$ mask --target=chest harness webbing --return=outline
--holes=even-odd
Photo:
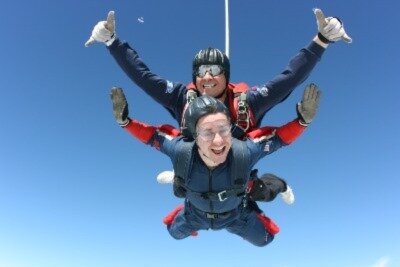
[[[233,92],[233,100],[230,99],[230,94],[228,93],[229,102],[233,104],[233,107],[231,107],[231,113],[236,115],[236,119],[235,123],[232,128],[232,135],[238,138],[242,138],[249,129],[254,127],[254,121],[251,120],[251,113],[248,105],[247,98],[247,94],[244,92],[236,92],[238,93]]]
[[[237,197],[244,196],[246,187],[246,177],[249,177],[248,164],[247,158],[245,157],[247,148],[244,142],[234,138],[232,141],[232,162],[229,167],[230,169],[230,177],[232,188],[217,192],[196,192],[190,189],[187,185],[191,179],[190,175],[193,163],[195,153],[199,153],[195,147],[195,141],[187,142],[181,142],[177,144],[177,156],[173,163],[175,173],[174,182],[174,194],[178,197],[185,197],[187,191],[206,199],[213,201],[225,201],[227,198],[236,196]]]
[[[247,92],[248,88],[247,84],[243,83],[237,84],[229,84],[227,90],[227,96],[228,104],[232,119],[234,123],[232,129],[232,133],[233,137],[239,138],[243,138],[246,132],[256,127],[255,117],[248,104],[246,91]],[[191,82],[187,87],[186,103],[183,109],[182,114],[184,114],[189,104],[198,96],[194,86]],[[185,121],[182,115],[181,127],[181,132],[185,134],[186,130]]]

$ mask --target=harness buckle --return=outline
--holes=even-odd
[[[217,219],[218,218],[218,214],[210,213],[206,213],[206,218],[209,219]]]
[[[197,92],[191,89],[187,91],[187,103],[191,103],[197,96]]]
[[[237,120],[236,124],[242,128],[246,131],[250,128],[250,116],[246,99],[247,97],[245,93],[241,93],[238,100],[237,105],[238,110],[237,111]]]
[[[241,101],[238,102],[238,113],[241,114],[245,114],[247,110],[246,102],[241,100]]]
[[[225,189],[224,191],[222,191],[217,194],[219,201],[223,202],[224,201],[228,198],[227,195],[227,193]]]

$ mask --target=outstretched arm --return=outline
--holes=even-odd
[[[100,42],[105,44],[119,65],[132,81],[142,89],[142,90],[168,110],[174,118],[180,122],[180,117],[185,101],[186,88],[185,85],[178,83],[173,83],[153,73],[149,69],[139,56],[137,52],[129,46],[126,42],[122,42],[117,37],[115,29],[115,18],[114,11],[109,11],[106,21],[101,21],[96,24],[89,39],[85,44],[85,46],[89,46],[96,42]]]
[[[164,153],[169,154],[165,151],[168,151],[175,141],[174,139],[180,135],[179,130],[169,125],[162,125],[158,127],[152,126],[139,121],[134,119],[130,119],[129,116],[128,104],[126,98],[122,89],[117,87],[113,87],[111,91],[111,97],[113,105],[113,114],[118,124],[126,130],[132,135],[140,141],[144,143],[152,146],[163,151]]]
[[[311,123],[315,116],[317,112],[319,105],[321,92],[316,84],[310,84],[305,88],[301,102],[298,103],[296,107],[297,115],[296,119],[282,126],[278,127],[268,126],[257,129],[247,134],[248,137],[254,141],[258,142],[264,139],[268,139],[277,136],[284,145],[288,145],[295,141],[303,132],[307,126]]]
[[[167,109],[180,124],[180,114],[183,109],[183,106],[185,102],[186,86],[180,83],[175,83],[167,80],[159,76],[151,71],[138,54],[136,50],[129,46],[129,44],[116,39],[113,44],[108,47],[111,54],[121,68],[134,83],[153,99]]]
[[[255,115],[258,124],[260,124],[262,119],[269,110],[279,103],[285,100],[297,86],[301,84],[310,74],[322,56],[328,44],[341,40],[347,42],[351,42],[351,38],[346,33],[341,20],[335,17],[325,17],[320,9],[314,9],[318,28],[318,33],[310,44],[304,48],[294,57],[290,61],[287,67],[278,75],[264,85],[253,89],[256,89],[249,91],[248,95],[249,103]]]

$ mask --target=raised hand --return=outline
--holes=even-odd
[[[312,83],[312,84],[307,85],[304,91],[303,96],[301,102],[297,104],[297,113],[301,124],[305,125],[305,126],[311,123],[317,112],[319,105],[321,92],[318,87],[318,86]]]
[[[321,9],[317,8],[313,9],[313,10],[316,17],[320,39],[322,39],[321,41],[326,42],[335,42],[339,40],[342,40],[348,43],[352,43],[352,38],[346,34],[343,24],[339,18],[335,17],[325,17],[325,16]],[[321,37],[322,34],[322,38]]]
[[[90,37],[85,44],[86,48],[87,47],[91,45],[97,41],[98,42],[102,42],[106,44],[107,45],[111,45],[113,41],[114,41],[116,37],[115,28],[115,20],[114,11],[109,11],[106,21],[101,21],[97,23],[93,29],[92,33]]]
[[[129,123],[128,114],[129,114],[128,105],[126,98],[122,89],[118,87],[113,87],[111,90],[111,98],[113,105],[113,114],[118,124],[123,127],[127,125]]]

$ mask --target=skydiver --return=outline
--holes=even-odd
[[[259,210],[247,201],[246,189],[253,166],[262,158],[272,153],[295,140],[311,122],[315,116],[319,105],[320,92],[316,85],[311,84],[305,88],[302,100],[297,106],[298,117],[293,121],[278,128],[270,134],[242,140],[232,137],[231,129],[232,125],[229,110],[221,101],[206,95],[195,98],[189,105],[184,114],[187,129],[182,137],[179,131],[171,126],[165,125],[158,127],[147,125],[129,117],[128,104],[121,88],[113,88],[110,93],[113,104],[113,113],[118,124],[142,142],[156,148],[170,158],[179,177],[183,182],[187,191],[184,204],[166,217],[164,221],[171,236],[176,239],[183,239],[191,235],[195,235],[197,231],[211,229],[215,230],[224,229],[243,238],[255,246],[264,246],[270,243],[279,229],[275,223]],[[284,184],[271,190],[275,195],[286,190]]]
[[[195,56],[192,63],[192,82],[188,85],[169,81],[151,72],[139,56],[135,49],[131,48],[128,43],[120,40],[117,36],[115,29],[115,23],[114,10],[108,13],[107,21],[101,21],[96,24],[89,39],[86,43],[87,46],[95,42],[104,43],[111,54],[120,66],[131,79],[138,86],[155,100],[167,109],[183,128],[182,117],[188,99],[193,91],[198,95],[210,95],[225,103],[231,112],[231,117],[235,137],[243,137],[245,132],[258,127],[266,113],[273,107],[287,98],[294,89],[307,78],[329,44],[342,40],[351,43],[351,39],[346,33],[341,20],[335,17],[325,17],[320,9],[313,9],[317,20],[318,32],[309,45],[301,49],[298,54],[291,59],[287,67],[279,74],[270,81],[260,86],[249,87],[244,83],[230,84],[230,63],[228,57],[216,48],[201,49]],[[239,114],[237,104],[241,95],[244,102],[242,106],[247,115]]]
[[[159,103],[166,108],[177,121],[183,132],[186,128],[182,120],[185,107],[193,92],[197,95],[210,95],[225,103],[231,112],[231,120],[233,124],[233,136],[243,138],[246,132],[252,131],[259,126],[266,113],[273,107],[287,98],[295,88],[305,80],[318,62],[329,44],[342,40],[349,42],[353,41],[345,32],[342,21],[335,17],[325,17],[320,9],[314,9],[318,28],[318,32],[311,42],[289,61],[288,65],[281,73],[265,84],[249,88],[245,83],[230,83],[230,63],[228,57],[218,49],[214,48],[201,49],[195,56],[192,65],[192,83],[186,85],[169,81],[151,72],[139,56],[135,49],[131,48],[128,43],[120,40],[116,35],[114,11],[108,12],[107,21],[101,21],[96,24],[89,39],[84,45],[88,46],[96,41],[104,43],[111,54],[119,65],[132,80],[137,85]],[[160,175],[158,181],[163,182],[171,182],[171,171]]]

